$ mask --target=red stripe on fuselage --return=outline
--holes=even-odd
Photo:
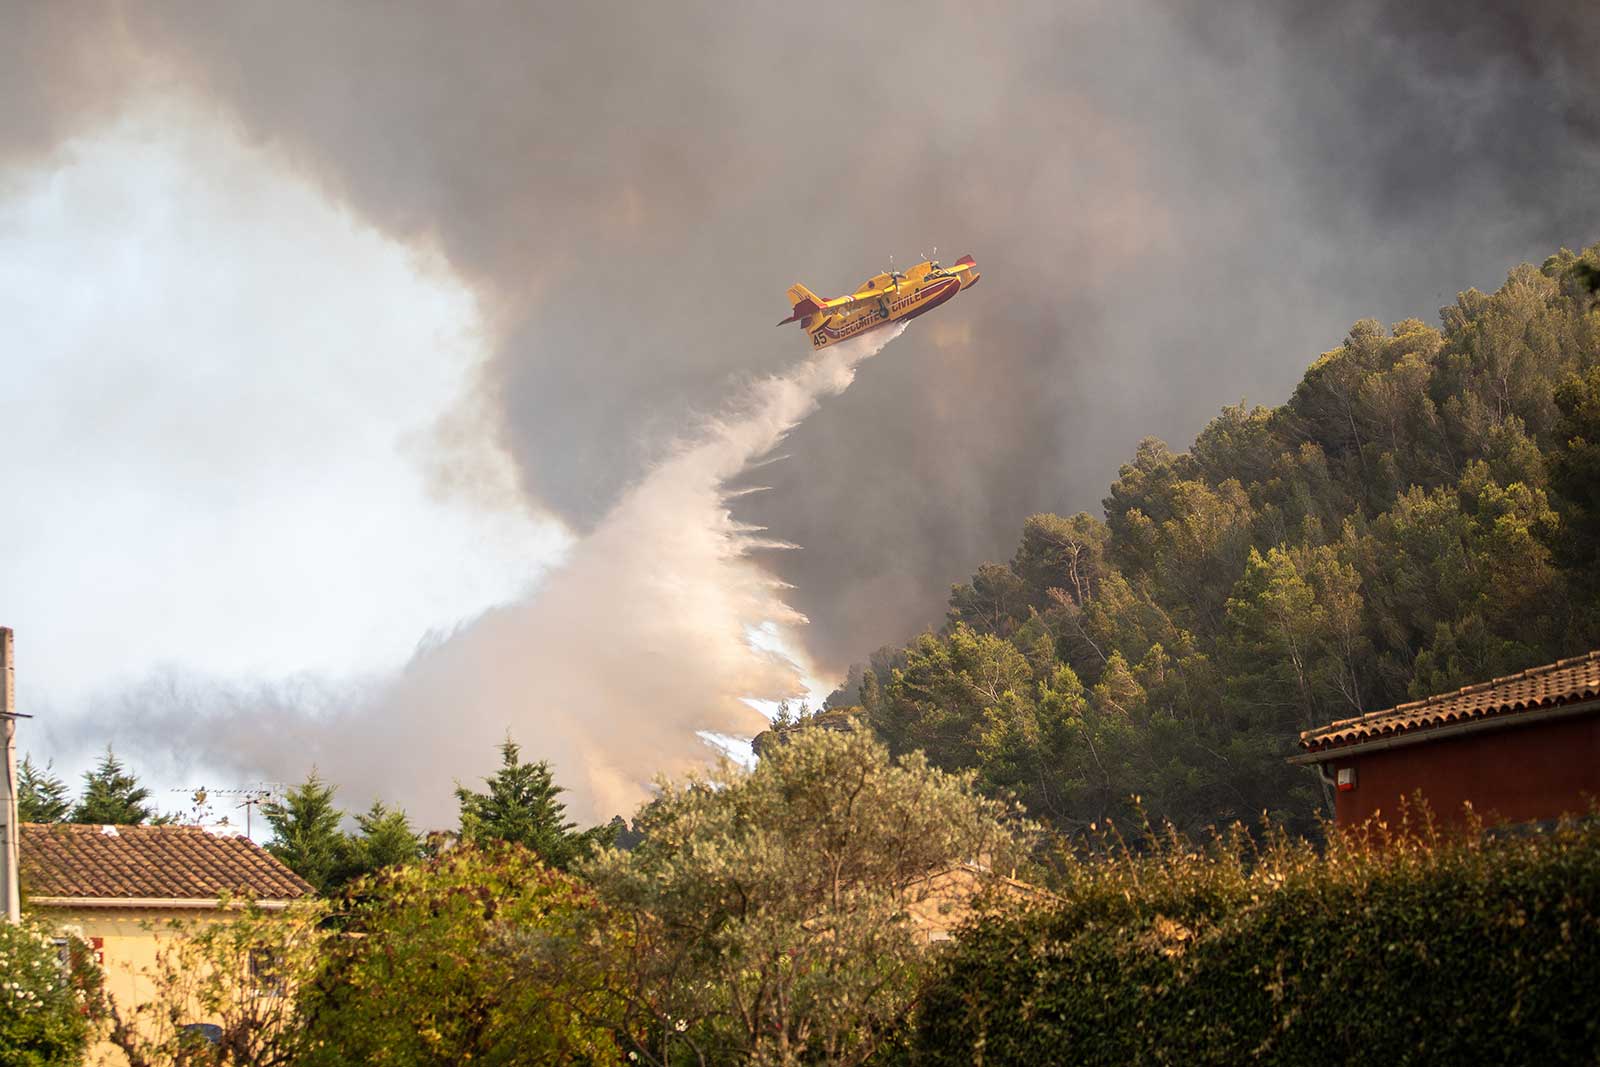
[[[811,332],[814,348],[820,348],[898,322],[908,321],[923,314],[954,297],[962,288],[960,279],[952,277],[924,289],[914,295],[891,303],[891,308],[908,304],[918,304],[915,308],[907,313],[885,319],[870,320],[871,324],[858,329],[839,330],[825,327]],[[826,337],[824,344],[817,343],[818,337]]]
[[[897,321],[905,321],[918,316],[953,297],[960,288],[959,279],[948,278],[913,295],[891,304],[891,309],[897,304],[912,304],[917,305],[907,313],[884,319],[876,319],[872,325],[852,330],[853,323],[842,329],[824,327],[819,331],[833,341],[845,339]]]
[[[944,291],[909,313],[901,317],[901,320],[910,320],[951,299],[961,288],[959,280],[952,278],[940,283],[945,287]]]

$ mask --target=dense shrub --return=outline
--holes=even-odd
[[[522,936],[510,941],[534,972],[544,970],[563,985],[599,994],[573,1007],[617,1035],[631,1062],[662,1067],[721,1065],[854,1067],[869,1062],[898,1037],[927,957],[913,913],[934,914],[953,894],[936,875],[975,855],[1002,856],[1017,848],[1015,835],[1027,832],[1007,804],[975,795],[970,777],[933,770],[919,754],[891,761],[885,746],[863,731],[808,728],[785,734],[750,772],[726,762],[706,775],[659,783],[657,798],[638,815],[642,839],[632,852],[607,849],[578,869],[602,907],[576,911],[564,937]]]
[[[81,1062],[90,1032],[84,1009],[84,994],[99,978],[84,953],[72,954],[78,965],[70,969],[63,964],[58,946],[47,933],[31,922],[17,925],[0,922],[0,1063],[13,1067],[69,1067]]]
[[[941,960],[922,1007],[913,1043],[917,1062],[930,1064],[1167,1063],[1593,1063],[1600,1053],[1600,827],[1592,821],[1519,836],[1441,840],[1429,832],[1399,833],[1380,827],[1361,835],[1333,835],[1325,855],[1280,836],[1259,849],[1240,831],[1198,850],[1175,836],[1153,850],[1122,850],[1069,860],[1062,904],[1046,910],[989,916],[975,924]]]
[[[588,894],[576,880],[548,867],[524,847],[502,844],[484,848],[463,846],[425,864],[390,868],[353,885],[343,931],[327,943],[321,966],[300,997],[306,1037],[298,1067],[343,1067],[347,1064],[399,1067],[469,1063],[606,1065],[621,1059],[608,1032],[577,1020],[584,993],[563,986],[564,974],[534,973],[495,944],[511,930],[531,939],[553,924],[571,922],[571,912],[590,906]]]

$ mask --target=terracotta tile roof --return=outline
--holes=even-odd
[[[310,893],[312,888],[276,858],[245,837],[215,835],[196,827],[160,826],[115,826],[25,823],[21,825],[20,870],[25,893],[34,898],[149,899],[212,900],[222,892],[247,892],[262,900],[288,900]]]
[[[1590,653],[1380,711],[1337,721],[1319,729],[1302,732],[1300,746],[1308,752],[1318,752],[1387,738],[1391,736],[1536,711],[1600,698],[1600,650]]]

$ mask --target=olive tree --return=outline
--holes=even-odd
[[[110,1022],[109,1039],[123,1051],[131,1067],[281,1067],[296,1062],[302,1043],[301,988],[315,972],[330,935],[325,925],[328,907],[320,901],[301,901],[283,910],[268,910],[246,899],[237,904],[224,900],[227,919],[174,920],[160,925],[156,962],[140,976],[149,996],[136,1005],[121,1005],[108,997],[104,1006]]]
[[[660,1065],[735,1061],[780,1065],[817,1061],[843,1065],[860,1064],[893,1032],[915,998],[925,943],[911,915],[939,891],[935,874],[1014,849],[1018,822],[1012,806],[975,794],[970,777],[934,770],[919,753],[892,761],[885,746],[865,732],[800,728],[771,750],[751,772],[726,763],[706,775],[658,783],[659,795],[638,817],[644,840],[630,852],[605,849],[579,869],[603,907],[582,912],[564,937],[521,938],[508,947],[562,972],[638,1061]]]

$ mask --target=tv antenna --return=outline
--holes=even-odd
[[[245,812],[247,837],[251,836],[253,828],[253,810],[263,804],[280,800],[285,789],[282,783],[271,782],[247,787],[224,789],[213,789],[203,786],[190,789],[175,789],[171,791],[190,794],[197,823],[203,820],[201,813],[209,810],[209,800],[214,797],[239,798],[232,806],[236,809],[243,808]],[[213,825],[230,826],[229,817],[225,815]]]

